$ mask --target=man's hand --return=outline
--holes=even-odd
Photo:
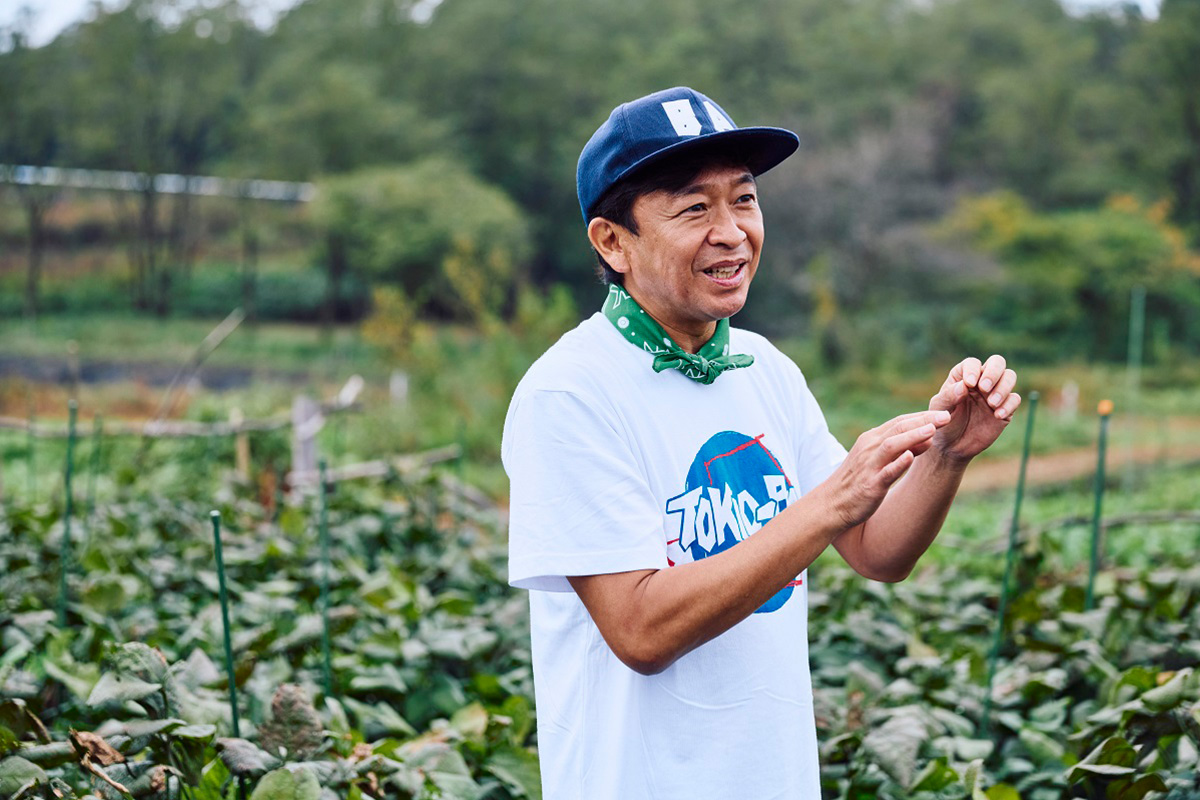
[[[939,429],[933,438],[932,448],[950,460],[965,463],[991,445],[1010,422],[1022,399],[1014,390],[1017,377],[1014,371],[1007,368],[1004,358],[999,355],[991,355],[984,364],[974,357],[966,358],[953,367],[938,393],[931,398],[929,409],[934,410],[945,410],[951,413],[950,423]]]
[[[891,487],[913,463],[915,458],[931,447],[940,429],[952,422],[953,413],[948,410],[932,409],[927,411],[901,415],[860,435],[842,463],[827,480],[813,491],[820,494],[821,502],[836,513],[841,527],[849,529],[861,524],[875,512]]]

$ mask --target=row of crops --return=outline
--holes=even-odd
[[[327,549],[322,547],[316,497],[268,512],[250,490],[230,480],[214,498],[159,498],[129,488],[74,520],[64,622],[58,609],[64,536],[63,502],[11,502],[0,511],[0,798],[438,798],[540,798],[525,596],[506,587],[503,514],[465,498],[456,481],[430,473],[340,487],[329,496]],[[1021,550],[989,709],[984,690],[997,610],[1000,568],[980,572],[978,561],[946,559],[899,586],[870,583],[824,558],[812,572],[810,635],[825,797],[833,798],[1200,798],[1200,569],[1190,558],[1100,572],[1095,607],[1085,611],[1086,565],[1064,565],[1041,540]],[[235,736],[224,650],[218,574],[208,513],[215,506],[225,519],[223,556],[240,735]]]

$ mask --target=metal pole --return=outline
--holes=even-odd
[[[1034,391],[1029,394],[1028,410],[1013,513],[1010,524],[1006,565],[1000,598],[995,632],[989,660],[984,708],[981,727],[984,732],[989,728],[992,701],[992,691],[996,667],[1002,642],[1005,617],[1011,589],[1012,574],[1014,570],[1018,541],[1019,519],[1025,486],[1027,466],[1031,443],[1035,414],[1039,398],[1038,392]]]
[[[1143,361],[1145,321],[1146,291],[1142,285],[1132,287],[1130,298],[1130,318],[1127,354],[1127,363],[1125,405],[1127,420],[1138,408],[1138,398],[1140,391],[1140,375]],[[1134,444],[1130,431],[1126,431],[1123,437],[1125,441],[1124,454],[1125,466],[1122,473],[1122,487],[1128,491],[1132,486],[1135,471],[1134,452]]]
[[[29,396],[29,426],[27,432],[27,465],[28,471],[27,478],[30,506],[36,502],[36,468],[35,447],[36,403],[31,389]]]
[[[220,511],[213,510],[210,514],[214,539],[214,546],[219,582],[219,597],[222,613],[224,649],[231,710],[233,736],[240,739],[240,732],[236,683],[231,640],[231,628],[229,616],[225,574],[221,542],[220,521]]]
[[[103,429],[102,416],[98,413],[94,416],[93,437],[93,449],[91,454],[90,469],[88,481],[85,511],[85,520],[90,520],[94,511],[95,501],[95,484],[100,470]]]
[[[1114,407],[1110,400],[1103,400],[1099,405],[1100,425],[1097,466],[1095,482],[1090,568],[1085,601],[1085,610],[1091,610],[1095,606],[1094,586],[1100,560],[1100,547],[1102,502],[1105,485],[1105,471],[1106,449],[1109,420]]]
[[[1140,374],[1143,360],[1145,317],[1146,291],[1143,286],[1137,285],[1131,291],[1130,323],[1127,356],[1127,395],[1126,400],[1129,410],[1133,409],[1133,402],[1140,388]]]
[[[69,414],[66,461],[65,466],[65,502],[63,520],[64,525],[60,555],[60,584],[58,618],[60,627],[66,627],[68,588],[68,573],[70,564],[71,542],[72,490],[73,455],[77,410],[77,403],[73,399],[68,402]]]
[[[327,697],[333,697],[329,612],[330,548],[329,549],[326,461],[322,458],[319,462],[320,507],[319,530],[322,565],[320,589],[323,627],[322,645],[323,651],[324,688]]]

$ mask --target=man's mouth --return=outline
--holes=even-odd
[[[724,262],[712,266],[702,271],[707,275],[718,280],[723,281],[733,278],[743,269],[746,263],[744,260],[737,262]]]

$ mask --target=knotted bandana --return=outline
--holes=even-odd
[[[654,355],[653,368],[656,372],[672,369],[678,370],[687,377],[702,384],[712,384],[724,371],[753,365],[754,357],[748,354],[729,355],[729,319],[718,320],[714,336],[695,354],[689,353],[672,340],[658,323],[621,287],[612,284],[601,311],[629,342]]]

